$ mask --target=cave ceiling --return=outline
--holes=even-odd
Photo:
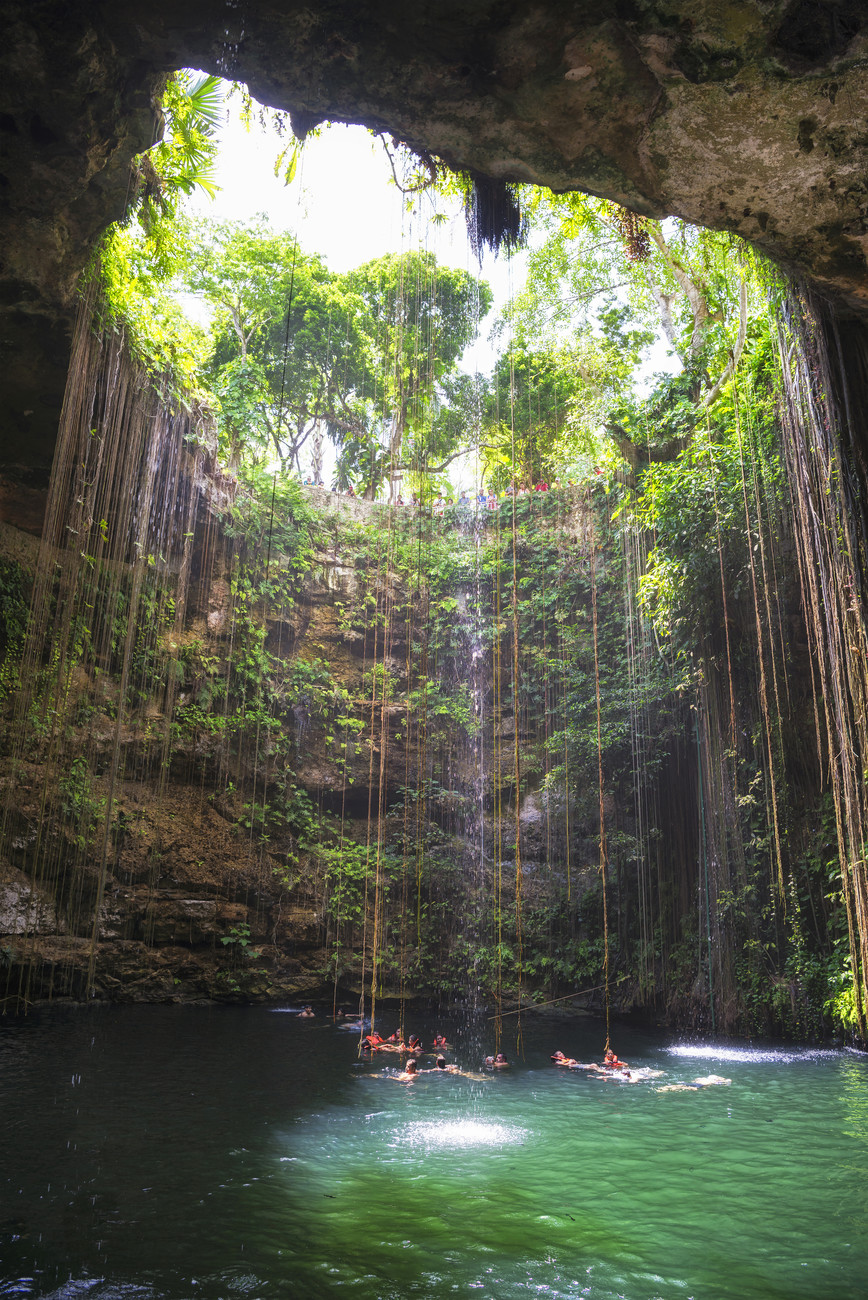
[[[439,155],[452,165],[501,178],[601,194],[645,214],[678,214],[692,222],[737,232],[810,281],[849,313],[868,314],[868,6],[861,0],[598,0],[594,3],[518,0],[325,1],[314,5],[282,0],[141,0],[113,4],[19,0],[0,4],[5,39],[0,87],[0,238],[0,346],[5,356],[0,386],[1,466],[43,468],[49,463],[63,384],[77,277],[100,231],[125,209],[131,156],[155,139],[154,96],[168,70],[191,65],[245,81],[261,102],[289,110],[300,133],[322,119],[365,124]],[[360,201],[348,193],[348,212]]]

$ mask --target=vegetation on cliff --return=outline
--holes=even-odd
[[[264,223],[193,225],[169,204],[163,186],[141,226],[115,230],[102,251],[101,286],[79,331],[46,540],[28,639],[23,639],[18,576],[8,565],[2,689],[7,703],[4,956],[12,999],[55,993],[160,996],[276,997],[291,992],[393,998],[547,999],[580,993],[594,1005],[641,1009],[715,1030],[809,1035],[862,1024],[860,882],[842,845],[860,825],[840,782],[824,789],[833,743],[806,614],[807,569],[793,521],[794,468],[782,460],[783,397],[792,356],[782,344],[782,287],[729,237],[648,221],[589,198],[535,200],[536,237],[528,283],[500,320],[501,351],[489,376],[462,372],[460,358],[492,302],[487,286],[415,249],[339,275]],[[662,330],[682,370],[642,381],[643,350]],[[207,325],[190,324],[177,303],[179,287],[209,304]],[[330,462],[334,485],[372,499],[364,505],[298,483],[322,478]],[[472,473],[493,493],[485,502],[458,500]]]

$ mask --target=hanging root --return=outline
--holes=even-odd
[[[646,262],[650,254],[650,241],[644,218],[635,212],[615,204],[611,204],[611,218],[625,242],[625,252],[628,260],[634,262]]]
[[[509,253],[525,245],[527,236],[527,223],[521,212],[516,186],[506,181],[492,178],[475,172],[466,172],[465,177],[467,188],[465,194],[465,215],[470,243],[476,257],[481,260],[485,248],[490,248],[497,255],[503,248]]]

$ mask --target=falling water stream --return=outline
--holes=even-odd
[[[601,1026],[587,1019],[525,1025],[525,1059],[482,1079],[428,1073],[409,1086],[395,1081],[387,1064],[357,1061],[357,1034],[322,1020],[303,1021],[265,1007],[51,1007],[4,1027],[0,1047],[0,1295],[27,1297],[213,1298],[444,1295],[584,1297],[632,1300],[860,1296],[868,1273],[868,1060],[849,1051],[679,1045],[658,1035],[619,1031],[616,1047],[632,1065],[663,1072],[637,1085],[615,1083],[550,1064],[555,1046],[587,1062],[600,1052]],[[452,1024],[418,1016],[412,1026],[428,1044],[437,1029],[454,1041],[453,1060],[478,1074],[490,1023]],[[732,1079],[729,1085],[677,1092],[660,1089],[714,1073]]]

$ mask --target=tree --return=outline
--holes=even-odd
[[[132,166],[137,192],[139,222],[148,234],[158,217],[176,216],[179,196],[189,195],[198,187],[213,198],[217,189],[214,168],[218,147],[217,134],[223,107],[223,90],[219,77],[182,69],[168,79],[161,103],[163,134],[156,143],[133,159]]]
[[[362,301],[373,366],[371,397],[388,429],[388,473],[392,498],[397,495],[404,470],[424,472],[430,454],[424,433],[437,388],[452,371],[464,348],[476,337],[480,320],[487,314],[493,299],[488,285],[463,271],[438,265],[432,252],[413,251],[379,258],[347,274],[347,283]]]
[[[222,445],[231,465],[242,456],[276,455],[284,469],[299,468],[302,449],[325,430],[342,437],[365,436],[369,420],[368,408],[356,394],[366,386],[369,343],[361,329],[361,302],[348,291],[343,277],[330,273],[321,258],[303,253],[292,234],[274,233],[263,224],[215,223],[200,226],[186,274],[187,285],[213,308],[214,351],[209,369],[210,382],[221,403]]]
[[[534,347],[519,336],[497,360],[485,409],[483,448],[491,481],[498,487],[513,481],[529,484],[540,479],[551,480],[565,473],[580,474],[599,453],[599,434],[609,409],[631,386],[632,373],[642,347],[651,339],[647,331],[624,328],[627,309],[612,308],[601,314],[599,332],[586,326],[559,343]]]
[[[578,321],[604,321],[607,308],[626,307],[639,331],[662,333],[683,366],[684,388],[694,413],[689,429],[704,420],[703,410],[713,403],[731,376],[744,346],[750,315],[761,316],[765,308],[756,268],[743,244],[736,246],[729,235],[702,230],[672,218],[662,225],[605,201],[577,194],[536,199],[534,215],[548,236],[531,256],[527,288],[517,302],[517,317],[525,333],[557,338]],[[640,446],[622,421],[608,421],[608,432],[634,468],[650,459],[666,459],[682,450],[688,429],[654,447],[653,435]]]

